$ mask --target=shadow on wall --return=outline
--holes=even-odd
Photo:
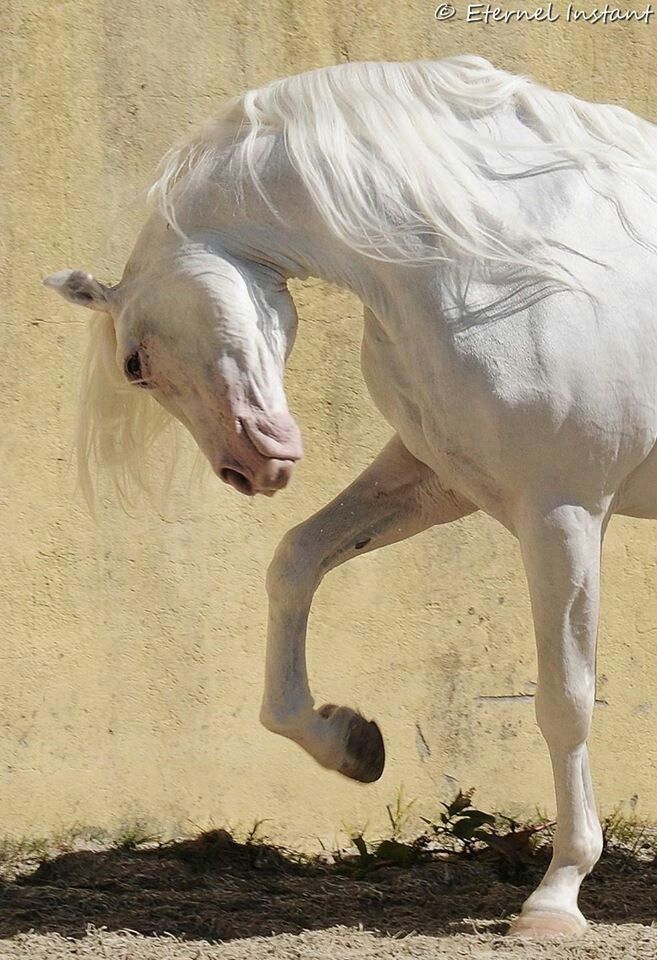
[[[338,865],[294,861],[268,844],[238,844],[223,831],[213,831],[196,839],[148,849],[119,849],[67,853],[42,863],[34,872],[3,883],[0,899],[0,938],[32,930],[38,933],[55,932],[67,937],[82,937],[89,923],[113,931],[128,929],[147,935],[172,934],[180,938],[216,941],[329,928],[336,925],[357,926],[388,935],[415,933],[437,935],[472,930],[472,919],[464,926],[464,918],[499,921],[499,931],[505,930],[505,911],[517,909],[536,885],[545,867],[544,859],[530,866],[518,884],[503,882],[492,860],[481,856],[427,862],[406,868],[385,866],[363,877],[341,873]],[[611,850],[583,886],[581,908],[592,920],[618,923],[629,922],[651,924],[655,915],[654,889],[657,878],[656,866]]]

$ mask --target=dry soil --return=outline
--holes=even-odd
[[[504,937],[508,920],[537,881],[546,864],[540,860],[512,870],[491,856],[436,859],[406,867],[383,865],[364,871],[353,865],[294,863],[268,845],[239,845],[220,831],[196,839],[142,849],[80,850],[58,855],[39,864],[23,865],[14,876],[5,876],[0,889],[0,958],[8,960],[52,960],[100,958],[111,960],[255,960],[260,957],[275,960],[406,960],[413,958],[521,958],[525,960],[657,958],[657,903],[657,865],[617,851],[609,853],[584,885],[581,904],[593,924],[584,939],[534,943]]]

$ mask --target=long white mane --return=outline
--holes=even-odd
[[[520,222],[510,222],[500,202],[499,182],[567,168],[579,169],[616,207],[625,228],[641,243],[623,206],[622,187],[632,177],[641,188],[647,172],[655,178],[651,201],[657,200],[657,127],[618,106],[593,104],[542,87],[528,78],[499,70],[481,57],[461,55],[439,61],[350,63],[332,66],[281,79],[229,101],[215,118],[166,155],[150,193],[176,222],[176,208],[182,198],[207,185],[219,163],[231,165],[237,187],[251,184],[262,192],[261,173],[267,154],[255,148],[260,137],[273,131],[281,132],[289,158],[328,227],[351,247],[368,256],[411,264],[463,256],[507,265],[543,280],[551,278],[560,288],[577,286],[553,257],[555,245]],[[494,120],[507,111],[533,132],[532,143],[502,141]]]
[[[143,391],[129,384],[119,369],[116,359],[117,343],[113,320],[109,314],[95,315],[90,327],[90,337],[82,370],[76,443],[77,453],[78,481],[89,508],[94,511],[96,472],[106,471],[113,483],[122,505],[127,508],[134,502],[135,490],[151,497],[155,489],[162,495],[158,505],[163,507],[179,451],[179,432],[173,417]],[[161,439],[165,462],[162,483],[154,484],[152,480],[152,459],[148,455]]]
[[[265,156],[258,141],[273,131],[282,134],[288,156],[330,231],[365,256],[411,264],[462,257],[504,266],[519,281],[527,304],[533,288],[538,297],[563,288],[579,289],[576,279],[554,258],[556,245],[519,223],[505,221],[505,211],[499,207],[499,182],[574,167],[615,207],[625,229],[639,243],[650,244],[637,233],[623,202],[623,185],[631,179],[653,204],[657,199],[657,128],[621,107],[589,103],[542,87],[525,77],[510,74],[475,56],[458,56],[443,60],[403,63],[363,62],[328,67],[281,79],[228,101],[214,118],[166,154],[149,194],[175,227],[181,202],[208,188],[220,163],[234,172],[236,190],[256,187],[275,210],[261,183]],[[145,486],[144,456],[169,419],[153,400],[124,385],[114,361],[115,344],[112,323],[97,322],[85,370],[78,450],[82,485],[90,491],[89,461],[111,467],[125,493],[130,477]],[[533,144],[500,142],[496,120],[507,111],[533,132]]]

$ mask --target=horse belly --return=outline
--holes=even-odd
[[[625,481],[618,492],[614,505],[614,513],[638,518],[657,519],[657,444],[648,456],[632,473]]]

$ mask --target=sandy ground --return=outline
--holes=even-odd
[[[61,960],[65,958],[119,960],[253,960],[260,957],[276,960],[398,960],[433,960],[439,958],[490,960],[562,960],[582,960],[590,958],[605,960],[651,960],[657,956],[657,930],[630,924],[622,926],[596,926],[584,939],[537,944],[488,935],[458,935],[438,938],[411,934],[401,939],[340,927],[294,935],[283,935],[264,938],[250,938],[226,944],[212,944],[205,941],[183,941],[161,937],[149,938],[127,933],[99,931],[92,928],[81,940],[67,940],[57,935],[22,935],[9,941],[0,941],[0,957],[8,960]]]
[[[79,850],[20,868],[15,876],[5,876],[0,885],[0,959],[14,960],[52,960],[100,958],[107,960],[232,960],[387,960],[391,958],[469,958],[547,960],[554,958],[616,960],[622,958],[657,959],[657,877],[657,864],[616,851],[609,852],[583,889],[582,907],[594,924],[585,938],[538,943],[504,937],[508,920],[534,886],[546,863],[540,858],[511,871],[506,864],[486,856],[434,860],[403,867],[382,864],[370,870],[291,862],[266,845],[242,845],[207,835],[196,840],[137,850]]]
[[[621,926],[597,925],[584,939],[537,944],[490,935],[462,934],[449,937],[426,937],[412,934],[403,938],[392,938],[344,927],[336,927],[297,935],[287,934],[276,937],[254,937],[225,944],[213,944],[200,940],[186,942],[168,937],[141,937],[135,934],[100,931],[93,928],[80,940],[67,940],[57,934],[45,936],[23,934],[11,940],[0,941],[0,957],[7,960],[60,960],[65,958],[121,960],[259,960],[266,957],[284,960],[420,960],[443,958],[489,960],[515,960],[519,957],[529,960],[580,960],[599,957],[605,960],[650,960],[657,955],[657,930],[635,924]]]

